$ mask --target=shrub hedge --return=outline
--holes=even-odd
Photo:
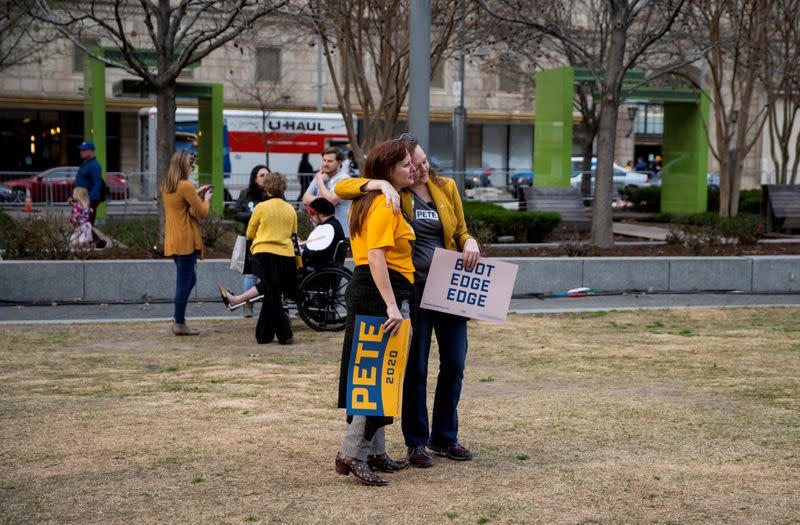
[[[560,214],[553,212],[523,212],[505,209],[492,203],[484,202],[467,201],[463,203],[465,216],[468,228],[482,242],[496,242],[497,238],[503,236],[513,236],[517,242],[543,242],[552,232],[561,221]]]
[[[73,227],[63,215],[44,213],[30,214],[15,220],[4,213],[0,213],[0,246],[5,252],[5,257],[11,259],[27,259],[60,260],[75,258],[80,258],[85,255],[86,251],[81,249],[72,249],[69,239],[73,231]]]
[[[623,199],[630,201],[633,205],[633,209],[637,211],[657,213],[660,211],[661,195],[661,187],[637,187],[629,186],[619,191]],[[739,213],[760,214],[762,193],[760,189],[752,189],[748,190],[741,190],[739,198]],[[720,201],[719,188],[709,185],[707,193],[707,209],[711,212],[719,212]]]

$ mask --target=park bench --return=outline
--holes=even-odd
[[[762,185],[762,214],[765,215],[766,229],[769,233],[775,229],[795,230],[800,229],[800,185]]]
[[[562,223],[558,226],[565,230],[577,232],[586,232],[591,230],[591,221],[584,205],[579,189],[572,187],[523,187],[520,199],[520,209],[524,211],[557,212],[561,215]]]

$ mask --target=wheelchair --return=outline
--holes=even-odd
[[[286,311],[296,310],[301,319],[313,330],[325,332],[341,331],[346,327],[347,313],[345,293],[352,278],[352,272],[343,265],[349,245],[347,239],[338,243],[334,252],[333,261],[322,266],[313,268],[299,267],[296,274],[297,284],[297,293],[294,299],[284,298],[283,306]],[[232,311],[242,306],[263,300],[264,295],[259,295],[239,304],[230,305],[224,293],[233,294],[220,285],[220,292],[229,311]]]
[[[334,256],[334,261],[329,265],[321,268],[309,269],[298,269],[298,288],[295,306],[300,317],[312,330],[324,332],[332,332],[344,330],[346,325],[347,311],[345,300],[345,292],[352,278],[352,272],[343,265],[349,245],[348,240],[338,242]]]

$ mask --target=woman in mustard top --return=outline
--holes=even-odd
[[[211,194],[207,185],[196,190],[193,184],[188,180],[194,165],[194,155],[184,150],[179,150],[172,156],[168,172],[161,189],[165,212],[165,226],[164,255],[173,257],[176,267],[176,289],[174,303],[174,320],[171,331],[176,335],[197,335],[198,331],[188,326],[185,321],[185,312],[189,296],[196,283],[196,260],[203,255],[203,245],[199,220],[208,214]]]
[[[403,388],[402,428],[410,465],[417,467],[430,467],[433,463],[429,450],[453,460],[462,461],[472,459],[472,454],[458,439],[458,409],[468,347],[466,318],[441,312],[417,308]],[[342,198],[353,198],[364,191],[381,190],[386,196],[386,202],[401,206],[405,214],[411,218],[416,237],[414,254],[416,301],[422,297],[434,250],[440,248],[462,252],[465,267],[470,270],[476,263],[480,254],[478,243],[467,231],[461,200],[453,180],[435,175],[429,165],[425,152],[408,133],[401,136],[412,149],[412,160],[416,169],[414,184],[398,193],[394,187],[383,181],[351,178],[340,181],[333,190]],[[426,390],[431,339],[435,331],[439,353],[439,369],[431,419],[429,425]]]
[[[413,302],[414,267],[412,261],[412,243],[415,237],[412,228],[405,218],[386,207],[378,192],[369,192],[353,201],[350,214],[351,248],[355,266],[352,279],[346,291],[347,319],[340,371],[338,407],[346,408],[346,389],[350,352],[354,336],[355,318],[358,314],[389,317],[383,326],[385,331],[393,334],[398,331],[401,321],[409,318]],[[400,470],[407,466],[407,462],[395,462],[386,454],[384,425],[391,423],[391,418],[359,416],[350,417],[343,445],[335,460],[336,472],[345,475],[352,473],[363,484],[382,486],[387,484],[388,480],[375,474],[375,470],[390,472]],[[393,140],[379,145],[372,149],[364,167],[364,175],[371,179],[385,180],[398,190],[412,184],[415,170],[405,141]]]
[[[220,287],[220,292],[227,304],[240,304],[260,294],[264,296],[264,304],[261,309],[256,329],[256,339],[259,344],[269,343],[276,338],[280,344],[292,344],[293,336],[289,318],[283,307],[283,295],[294,298],[296,294],[296,261],[292,236],[297,234],[297,215],[293,206],[283,199],[287,183],[286,178],[281,173],[271,172],[266,175],[264,186],[268,198],[255,206],[247,228],[246,237],[252,240],[253,272],[260,280],[254,287],[237,296]]]

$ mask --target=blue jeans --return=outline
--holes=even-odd
[[[436,445],[448,445],[457,441],[458,429],[457,407],[459,403],[467,353],[467,319],[462,317],[425,309],[419,307],[415,321],[404,383],[402,415],[402,429],[406,446],[423,446],[429,443]],[[433,332],[435,332],[439,348],[439,371],[434,399],[431,426],[429,426],[426,398],[426,392],[430,347]],[[421,297],[422,291],[420,286],[417,298]]]
[[[259,279],[256,275],[252,274],[243,274],[243,292],[245,292],[256,285],[259,281]]]
[[[176,287],[174,303],[174,321],[179,324],[185,323],[185,313],[189,297],[192,290],[196,284],[196,262],[200,251],[196,251],[191,254],[185,255],[174,255],[173,257],[176,267]]]

